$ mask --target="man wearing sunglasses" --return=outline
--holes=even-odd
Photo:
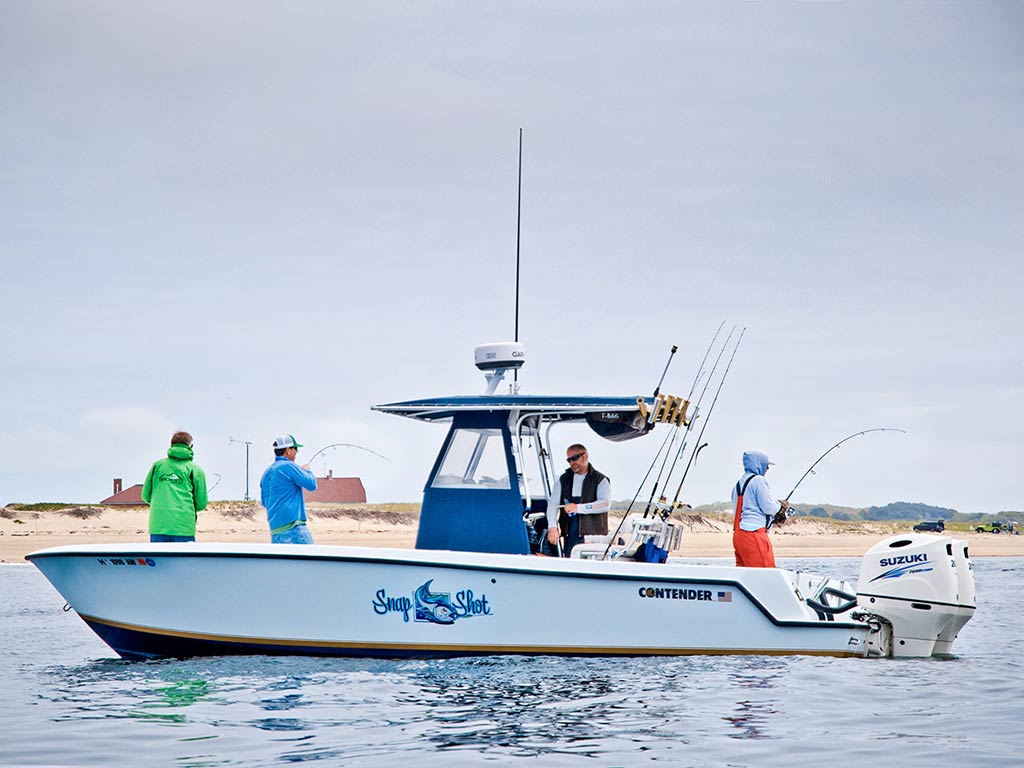
[[[568,557],[575,545],[582,542],[587,535],[608,535],[608,514],[611,499],[609,479],[590,464],[587,450],[582,444],[572,444],[567,450],[567,461],[570,467],[560,476],[560,491],[558,501],[550,500],[548,507],[548,529],[547,540],[552,547],[557,546],[560,538],[564,538],[562,555]]]

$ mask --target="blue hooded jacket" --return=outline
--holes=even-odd
[[[746,531],[755,531],[761,528],[766,528],[770,520],[781,508],[781,503],[775,500],[764,477],[769,464],[768,456],[760,451],[748,451],[743,454],[744,474],[733,488],[732,495],[733,508],[735,508],[738,491],[749,476],[753,476],[745,490],[739,528]]]

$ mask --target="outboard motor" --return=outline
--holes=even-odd
[[[951,555],[957,567],[958,587],[957,606],[952,620],[940,634],[932,655],[941,656],[950,655],[953,642],[962,628],[973,616],[976,610],[975,601],[975,587],[973,569],[973,564],[970,560],[968,552],[967,541],[954,539],[951,544]]]
[[[883,540],[870,549],[863,559],[858,584],[858,607],[884,620],[892,626],[892,655],[896,657],[927,657],[935,653],[937,641],[946,633],[959,610],[959,570],[952,548],[953,542],[951,538],[922,534],[908,534]],[[955,633],[942,646],[947,654]]]

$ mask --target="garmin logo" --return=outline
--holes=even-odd
[[[922,563],[928,563],[927,555],[923,553],[912,555],[903,555],[881,559],[879,565],[883,567],[889,566],[904,565]]]
[[[484,353],[484,360],[496,360],[499,356],[497,352],[492,351]],[[525,356],[524,352],[516,350],[511,352],[511,357],[516,358],[521,358]]]

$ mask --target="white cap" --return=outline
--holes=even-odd
[[[302,444],[298,444],[293,435],[281,435],[276,437],[273,444],[273,448],[276,450],[294,447],[295,448],[303,447]]]

